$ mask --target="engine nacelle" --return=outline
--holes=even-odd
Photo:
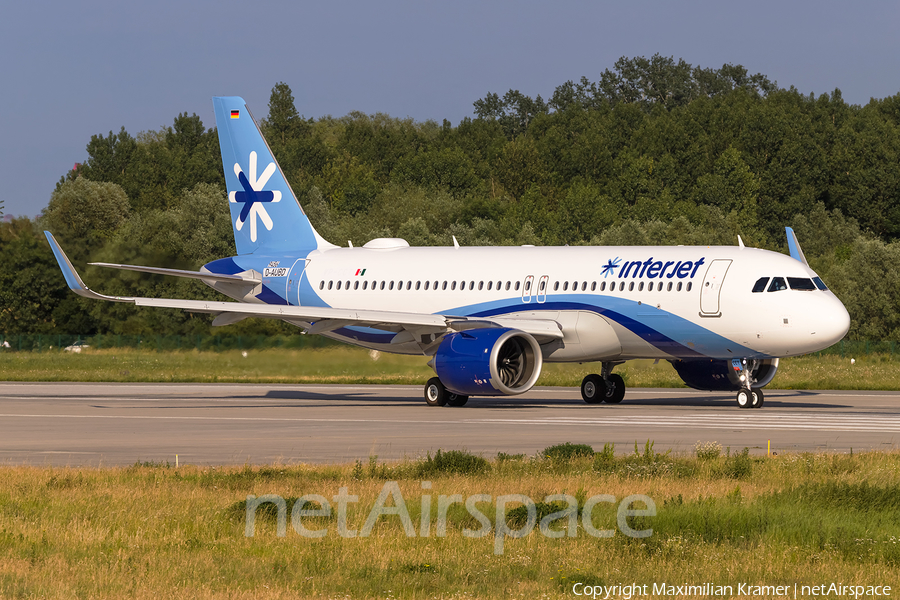
[[[694,389],[710,391],[736,391],[745,386],[739,379],[741,372],[734,369],[730,360],[693,359],[694,360],[674,360],[670,361],[685,384]],[[750,386],[755,389],[763,387],[772,381],[777,371],[779,359],[754,360],[750,361]]]
[[[489,396],[522,394],[532,388],[539,377],[542,365],[542,356],[539,345],[531,335],[522,331],[506,328],[482,328],[453,333],[444,337],[431,363],[440,380],[449,391],[464,395]]]

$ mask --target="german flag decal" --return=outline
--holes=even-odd
[[[231,114],[231,119],[238,119],[240,116],[240,111],[238,110],[231,110],[230,116]]]

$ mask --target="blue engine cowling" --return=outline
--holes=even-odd
[[[733,368],[732,361],[726,360],[698,359],[694,360],[672,360],[671,363],[685,384],[694,389],[710,391],[735,391],[741,389],[744,385],[739,378],[741,373]],[[750,387],[755,389],[764,387],[775,377],[779,361],[777,359],[752,360],[750,371]]]
[[[504,328],[482,328],[453,333],[444,337],[431,363],[440,380],[449,391],[463,395],[495,396],[520,394],[529,390],[536,382],[542,368],[542,355],[537,341],[529,334],[519,330]]]

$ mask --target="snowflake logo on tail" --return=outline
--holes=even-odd
[[[271,231],[274,224],[265,207],[265,203],[281,201],[282,194],[279,190],[267,191],[262,190],[276,170],[275,162],[270,162],[261,175],[257,176],[257,154],[254,150],[249,156],[249,179],[243,172],[238,162],[234,164],[234,171],[244,191],[233,191],[229,193],[229,202],[234,203],[242,203],[243,207],[235,223],[236,229],[240,232],[249,219],[250,225],[250,238],[252,242],[257,242],[258,220],[261,221],[267,230]]]

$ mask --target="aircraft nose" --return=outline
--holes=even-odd
[[[840,300],[833,296],[827,304],[817,320],[816,327],[816,335],[823,348],[833,345],[842,339],[849,330],[850,324],[850,317],[848,312]]]

